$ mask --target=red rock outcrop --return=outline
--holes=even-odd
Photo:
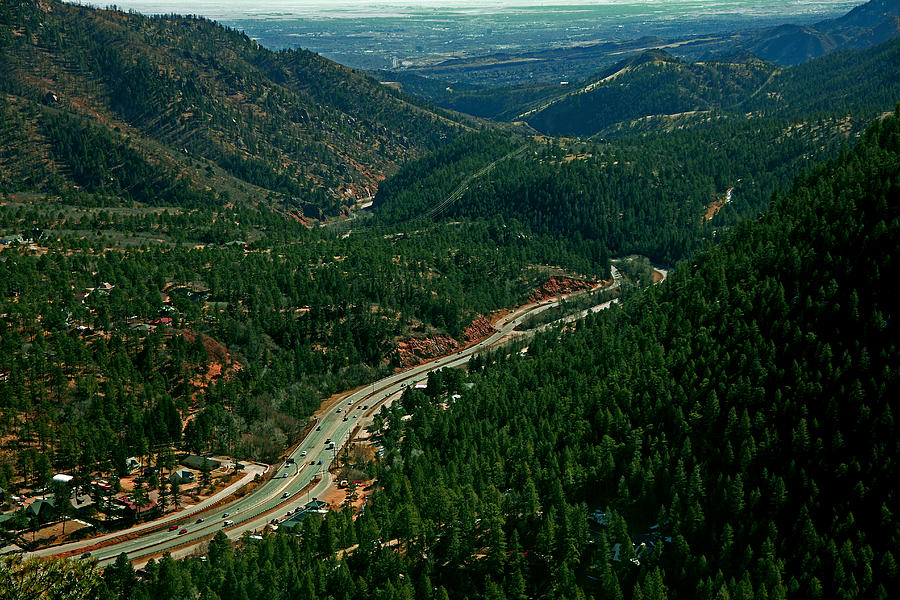
[[[467,342],[477,341],[488,336],[495,331],[490,320],[484,316],[480,316],[467,326],[463,333],[464,337]]]
[[[597,283],[561,276],[554,276],[529,296],[529,302],[536,302],[561,295],[592,288]]]
[[[394,352],[395,361],[402,367],[414,366],[421,363],[428,359],[434,358],[450,354],[461,345],[451,336],[441,334],[429,336],[424,338],[412,338],[400,341]]]

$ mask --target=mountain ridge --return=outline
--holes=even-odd
[[[241,197],[254,202],[270,200],[301,215],[317,218],[337,214],[360,198],[373,195],[378,183],[407,159],[420,156],[474,125],[473,119],[434,108],[421,100],[381,85],[360,73],[303,50],[270,52],[243,34],[197,17],[148,18],[135,14],[66,4],[54,1],[5,3],[0,10],[0,66],[6,74],[0,81],[0,90],[23,117],[30,144],[16,145],[19,156],[6,156],[0,177],[8,188],[16,188],[14,174],[37,167],[42,179],[39,188],[54,192],[83,189],[83,182],[72,181],[68,169],[58,167],[70,157],[58,155],[48,160],[55,145],[47,139],[48,122],[57,110],[87,121],[115,147],[129,148],[143,158],[156,179],[184,179],[187,187],[227,199]],[[98,179],[111,178],[121,188],[131,184],[108,169]],[[7,147],[15,136],[3,140]]]

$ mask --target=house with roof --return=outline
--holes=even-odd
[[[25,244],[26,240],[22,234],[15,234],[0,238],[0,244],[7,245],[21,244]]]
[[[191,471],[187,469],[178,469],[171,474],[169,478],[171,482],[181,484],[188,483],[192,483],[196,481],[195,474]]]
[[[279,523],[278,528],[279,532],[288,533],[294,533],[301,525],[304,520],[314,513],[304,510]]]
[[[32,517],[36,518],[38,522],[45,523],[55,519],[57,515],[57,511],[55,505],[55,501],[53,497],[43,499],[38,499],[25,508],[25,515],[30,518]]]
[[[157,503],[151,499],[147,499],[145,504],[141,505],[136,504],[135,499],[132,495],[125,495],[120,497],[116,497],[114,500],[115,503],[123,507],[130,514],[135,517],[143,516],[158,508]]]
[[[0,514],[0,530],[13,531],[22,529],[27,526],[28,521],[23,510],[18,510]]]
[[[74,479],[74,477],[70,475],[62,473],[57,473],[52,478],[52,482],[59,483],[63,483],[69,485],[71,485]]]
[[[202,470],[206,469],[212,471],[218,469],[221,465],[220,461],[206,457],[195,455],[188,455],[181,460],[179,463],[186,467],[197,470]]]
[[[328,505],[328,503],[315,498],[303,506],[305,507],[303,509],[312,511],[315,510],[320,510],[325,509]]]

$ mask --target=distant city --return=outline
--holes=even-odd
[[[332,2],[287,0],[266,3],[156,0],[124,0],[115,6],[145,14],[198,14],[243,31],[269,49],[304,48],[351,67],[365,69],[392,69],[433,64],[447,60],[495,53],[528,51],[604,41],[622,41],[648,35],[670,38],[787,23],[807,23],[842,14],[862,2],[851,0],[822,0],[773,2],[761,0],[658,0],[654,1],[610,0],[601,3],[570,0],[495,2],[488,3],[465,0],[433,2],[406,2],[369,0]]]

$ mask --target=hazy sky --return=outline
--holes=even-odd
[[[830,12],[863,2],[850,0],[504,0],[488,2],[480,0],[236,0],[116,0],[114,5],[123,10],[133,9],[145,14],[172,13],[205,15],[213,18],[232,17],[251,17],[255,15],[328,16],[342,17],[359,16],[384,16],[421,13],[432,9],[496,13],[522,8],[565,6],[614,6],[643,7],[656,9],[671,8],[674,13],[684,14],[685,12],[714,13],[727,12],[762,15]],[[97,6],[105,6],[113,2],[80,2]]]

